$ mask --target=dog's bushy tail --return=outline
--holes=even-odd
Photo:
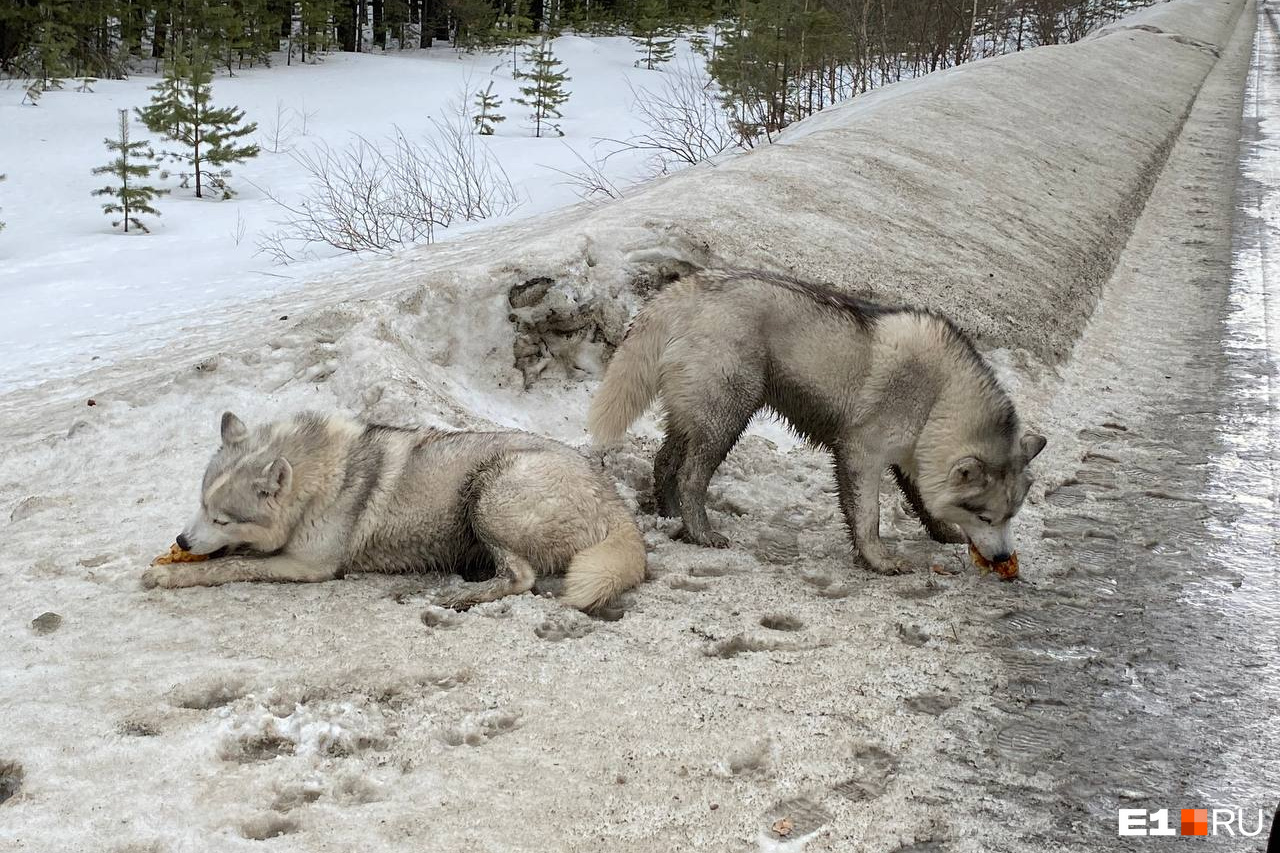
[[[606,604],[622,592],[638,584],[645,578],[646,558],[644,541],[631,518],[627,517],[613,521],[608,535],[600,542],[576,554],[569,562],[560,599],[567,604],[582,610],[590,611]]]
[[[637,316],[629,332],[608,366],[603,383],[592,400],[587,419],[587,427],[597,445],[614,444],[624,436],[628,427],[642,414],[659,390],[659,364],[669,338],[668,325],[651,306]]]

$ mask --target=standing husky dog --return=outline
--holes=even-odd
[[[614,489],[581,455],[551,440],[516,432],[453,432],[368,425],[342,417],[305,414],[251,431],[229,411],[221,419],[222,444],[204,474],[200,510],[177,540],[179,547],[201,555],[228,549],[250,551],[264,558],[233,558],[149,568],[143,577],[144,586],[187,587],[242,581],[323,581],[354,572],[452,571],[478,565],[497,570],[494,579],[467,585],[441,603],[460,608],[530,590],[539,574],[566,573],[561,600],[580,609],[595,609],[644,579],[646,552],[636,525]]]
[[[754,271],[707,269],[669,286],[641,311],[611,363],[590,410],[588,428],[599,443],[616,442],[656,395],[666,411],[666,436],[654,462],[655,498],[659,514],[683,516],[685,538],[698,544],[725,547],[726,539],[709,528],[704,502],[709,480],[758,409],[767,406],[787,420],[803,437],[832,451],[841,507],[855,546],[870,566],[885,573],[903,570],[879,538],[879,495],[882,472],[890,466],[915,513],[933,538],[944,543],[968,540],[986,559],[1000,563],[1013,551],[1009,523],[1020,508],[1031,483],[1027,465],[1045,445],[1043,436],[1021,433],[1014,406],[967,337],[950,320],[929,311],[881,306],[795,279]]]

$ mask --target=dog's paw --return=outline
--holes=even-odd
[[[676,533],[674,538],[690,544],[719,549],[726,549],[731,547],[730,541],[723,535],[713,531],[708,531],[704,536],[693,536],[683,525]]]
[[[201,579],[201,574],[194,570],[190,565],[182,564],[152,566],[145,570],[141,577],[141,584],[144,589],[162,588],[167,589],[172,589],[204,585]]]
[[[870,555],[863,553],[863,560],[870,569],[879,574],[889,576],[912,573],[912,567],[903,560],[891,556],[886,553]]]
[[[437,593],[432,599],[430,603],[437,607],[460,612],[465,611],[479,602],[475,590],[466,584],[457,584],[451,588]]]
[[[172,588],[172,580],[169,566],[148,567],[141,575],[141,585],[143,589],[166,588]]]

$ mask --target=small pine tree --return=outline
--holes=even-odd
[[[544,38],[530,53],[527,60],[530,64],[530,71],[513,74],[518,81],[529,81],[529,85],[519,87],[523,97],[512,98],[515,103],[531,108],[536,137],[541,137],[544,127],[549,125],[548,119],[563,117],[559,109],[568,99],[570,93],[563,89],[563,84],[571,79],[557,68],[563,64],[554,55],[549,41]],[[564,134],[556,128],[559,135]]]
[[[453,24],[452,45],[460,52],[472,52],[485,49],[494,43],[494,25],[497,15],[493,5],[487,0],[448,0],[447,5],[449,17]]]
[[[21,103],[28,104],[32,106],[38,106],[42,91],[39,81],[33,81],[26,89]]]
[[[631,24],[631,33],[630,40],[635,44],[641,57],[636,64],[652,71],[660,64],[670,61],[673,57],[675,41],[673,30],[669,24],[665,6],[660,0],[643,0],[637,5],[635,17]]]
[[[508,43],[512,50],[512,67],[514,72],[519,72],[518,53],[520,47],[525,45],[534,31],[534,22],[528,15],[528,0],[512,0],[512,12],[499,15],[495,23],[493,41],[499,44]]]
[[[211,103],[212,65],[204,55],[198,53],[190,57],[179,56],[166,71],[166,77],[154,89],[158,90],[149,107],[137,111],[139,117],[151,131],[164,134],[184,147],[181,152],[165,152],[170,158],[186,162],[192,167],[197,198],[203,198],[205,178],[222,193],[223,198],[230,198],[232,193],[226,182],[227,166],[257,156],[260,150],[257,144],[238,145],[237,140],[256,131],[257,123],[242,124],[244,111],[234,107],[214,108]]]
[[[93,169],[93,175],[107,174],[119,181],[118,185],[108,185],[92,192],[93,196],[111,196],[113,200],[103,205],[104,214],[121,214],[120,219],[112,222],[113,227],[121,224],[126,234],[131,224],[144,232],[149,231],[137,216],[141,214],[160,215],[151,205],[154,198],[167,192],[144,183],[155,167],[150,161],[155,156],[146,142],[129,140],[128,110],[119,110],[119,135],[117,139],[105,138],[104,145],[117,156],[107,165]]]
[[[182,107],[184,60],[180,58],[165,63],[164,76],[155,84],[147,89],[153,93],[149,106],[139,109],[135,107],[135,113],[141,122],[152,132],[173,138],[178,132],[178,114]]]
[[[471,118],[479,135],[494,135],[495,125],[506,120],[498,111],[503,103],[492,91],[493,84],[491,80],[485,90],[477,92],[475,103],[477,111]]]
[[[62,88],[62,78],[70,73],[68,55],[75,46],[77,38],[76,34],[59,13],[63,10],[53,3],[39,3],[36,7],[36,26],[32,48],[37,65],[36,78],[32,85],[41,92]],[[38,100],[38,96],[31,101]]]
[[[711,40],[704,30],[696,29],[688,34],[688,40],[692,50],[699,55],[705,58],[709,58],[711,51]]]

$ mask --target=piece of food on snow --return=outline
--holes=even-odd
[[[1002,580],[1012,580],[1018,576],[1019,568],[1017,553],[1013,553],[1008,560],[1000,562],[993,562],[987,559],[971,544],[968,549],[973,563],[985,571],[994,571]]]
[[[201,555],[192,553],[183,549],[175,543],[171,545],[169,551],[165,554],[158,556],[152,561],[151,565],[162,565],[178,563],[188,563],[201,562],[210,559],[209,555]]]

